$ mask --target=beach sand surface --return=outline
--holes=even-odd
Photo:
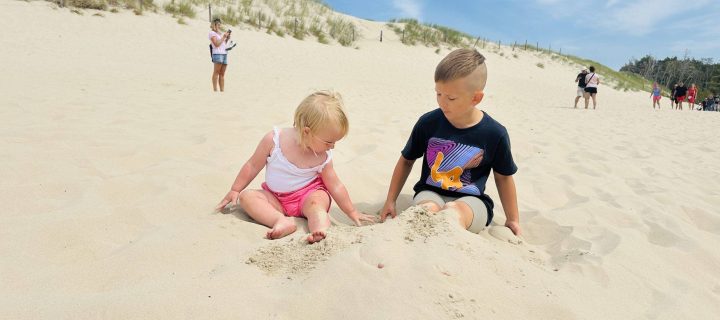
[[[278,37],[247,28],[232,31],[238,46],[230,53],[225,94],[211,92],[211,64],[207,46],[208,23],[199,18],[182,25],[164,14],[126,12],[78,15],[43,1],[1,1],[0,6],[0,202],[0,319],[167,319],[190,318],[245,319],[711,319],[720,314],[720,187],[718,113],[672,111],[666,98],[662,110],[652,110],[648,92],[617,91],[605,82],[600,85],[598,110],[572,109],[578,66],[532,52],[492,47],[481,49],[488,59],[489,79],[480,108],[507,128],[518,169],[515,179],[524,236],[520,243],[502,227],[505,218],[491,177],[485,191],[496,201],[495,222],[479,235],[460,230],[451,211],[432,215],[413,207],[385,223],[353,228],[335,205],[330,212],[336,222],[325,241],[310,246],[304,242],[307,230],[303,220],[296,234],[274,241],[263,238],[267,228],[250,221],[239,208],[229,207],[224,214],[212,212],[261,137],[275,126],[291,126],[294,107],[316,89],[332,89],[343,93],[351,125],[350,133],[334,149],[334,165],[358,209],[374,214],[382,207],[393,168],[417,117],[436,108],[433,71],[448,49],[404,46],[381,22],[360,21],[363,37],[353,48]],[[400,210],[407,209],[420,168],[417,163],[399,199]],[[263,172],[249,187],[258,188],[263,178]],[[383,29],[382,44],[372,35]]]

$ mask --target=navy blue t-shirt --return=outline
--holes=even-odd
[[[423,157],[423,161],[421,177],[414,187],[415,193],[425,190],[433,191],[441,195],[453,197],[472,196],[479,197],[491,211],[494,206],[492,200],[484,192],[491,169],[502,175],[512,175],[518,171],[512,157],[509,138],[506,128],[485,113],[481,121],[472,127],[461,129],[454,127],[445,117],[439,108],[421,116],[415,125],[405,147],[402,151],[402,156],[410,161]]]

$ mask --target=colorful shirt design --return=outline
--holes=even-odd
[[[483,158],[484,150],[476,147],[460,144],[453,141],[436,138],[432,138],[428,141],[427,154],[427,164],[430,168],[430,174],[426,180],[426,184],[447,190],[460,192],[465,194],[480,195],[480,190],[474,185],[469,171],[464,170],[477,167]]]

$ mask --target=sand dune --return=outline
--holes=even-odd
[[[389,222],[359,228],[348,226],[338,208],[331,208],[336,224],[327,240],[315,245],[304,244],[305,229],[277,241],[263,239],[266,227],[248,221],[239,208],[230,208],[223,214],[211,212],[260,138],[275,125],[292,125],[289,115],[303,97],[315,89],[335,89],[344,95],[351,123],[350,135],[335,147],[335,167],[359,209],[375,213],[382,205],[394,164],[417,117],[435,106],[432,75],[436,64],[448,51],[435,53],[433,48],[403,46],[387,29],[382,44],[369,35],[384,28],[381,22],[361,21],[367,30],[357,49],[278,37],[251,30],[233,31],[238,46],[230,55],[225,94],[211,93],[206,21],[190,20],[185,26],[164,15],[122,13],[80,16],[42,2],[3,1],[0,5],[0,62],[0,166],[0,304],[2,319],[108,318],[359,319],[630,319],[715,318],[720,312],[720,194],[718,114],[683,111],[652,110],[648,92],[621,92],[601,84],[598,110],[572,109],[577,68],[530,52],[485,50],[490,76],[481,108],[508,128],[518,169],[516,179],[524,240],[511,244],[499,205],[493,226],[478,236],[458,229],[450,212],[430,216],[414,207]],[[412,183],[407,184],[400,199],[403,209],[408,207]],[[498,200],[492,180],[486,192]],[[409,180],[418,179],[418,167]],[[250,186],[259,187],[261,176]]]

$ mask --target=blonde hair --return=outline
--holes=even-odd
[[[479,75],[479,79],[473,79],[473,89],[483,89],[487,78],[487,71],[485,63],[485,57],[476,50],[472,49],[461,48],[455,50],[450,53],[437,65],[434,78],[436,82],[448,82],[469,76],[479,69],[482,71]]]
[[[304,132],[303,128],[308,127],[311,133],[315,133],[320,130],[332,126],[337,126],[340,130],[343,138],[349,132],[349,123],[346,115],[343,109],[344,107],[342,98],[340,94],[336,92],[323,90],[314,92],[307,97],[300,103],[295,112],[293,125],[299,136],[299,143],[304,147],[309,146],[308,135]]]

